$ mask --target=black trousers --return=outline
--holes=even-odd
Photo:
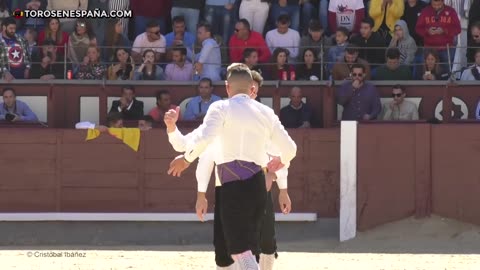
[[[234,263],[231,254],[240,253],[250,249],[256,255],[258,261],[260,252],[266,254],[276,254],[277,246],[276,247],[275,231],[274,227],[275,219],[273,208],[273,203],[270,192],[266,193],[266,189],[256,185],[255,189],[264,190],[258,196],[246,195],[242,201],[247,200],[253,201],[248,205],[256,212],[260,220],[252,222],[251,224],[257,223],[258,228],[255,233],[250,233],[250,235],[256,235],[257,239],[249,239],[246,234],[244,235],[238,231],[233,232],[238,243],[232,243],[236,246],[237,244],[244,245],[249,245],[249,249],[239,248],[241,249],[229,248],[225,229],[228,231],[224,223],[225,216],[222,216],[222,210],[235,212],[237,208],[240,211],[246,211],[246,205],[241,202],[235,203],[236,200],[228,195],[232,194],[228,191],[224,192],[226,185],[228,190],[229,183],[223,186],[216,187],[215,191],[214,226],[214,238],[215,256],[216,264],[221,267],[226,267]],[[249,215],[240,214],[241,221],[237,219],[232,222],[249,222],[245,217]],[[256,196],[258,205],[252,204]],[[234,202],[236,206],[227,206]],[[237,181],[232,183],[241,183],[245,181]],[[262,197],[265,198],[264,203],[262,203]],[[264,184],[266,181],[258,181]],[[244,238],[243,241],[238,238]],[[245,190],[239,192],[241,193],[245,191]]]

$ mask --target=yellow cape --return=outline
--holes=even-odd
[[[115,136],[116,138],[121,140],[127,145],[135,151],[138,151],[139,146],[140,142],[140,129],[138,128],[109,128],[109,134]],[[86,140],[87,141],[94,139],[100,136],[101,132],[97,129],[88,129]]]

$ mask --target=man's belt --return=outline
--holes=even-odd
[[[262,168],[262,167],[252,162],[243,161],[239,160],[235,160],[233,161],[217,165],[218,176],[222,185],[233,181],[246,180],[250,178],[262,170],[266,173],[266,168]]]

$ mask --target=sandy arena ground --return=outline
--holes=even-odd
[[[480,227],[435,217],[430,219],[422,220],[409,219],[382,226],[369,232],[359,233],[356,239],[341,244],[333,238],[283,242],[279,243],[280,255],[276,263],[275,270],[312,270],[316,269],[337,270],[383,270],[410,269],[455,270],[459,269],[480,270]],[[0,251],[0,269],[43,270],[113,270],[136,269],[148,270],[152,269],[171,270],[215,270],[212,248],[210,245],[181,246],[145,246],[105,247],[95,250],[90,247],[57,247],[53,250],[46,247],[2,247]]]

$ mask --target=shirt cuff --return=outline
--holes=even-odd
[[[197,181],[197,184],[198,192],[201,192],[206,193],[208,188],[209,181]]]
[[[287,189],[288,187],[288,179],[287,181],[288,175],[288,171],[287,167],[285,167],[276,172],[277,178],[277,180],[276,181],[279,188],[280,189]]]

